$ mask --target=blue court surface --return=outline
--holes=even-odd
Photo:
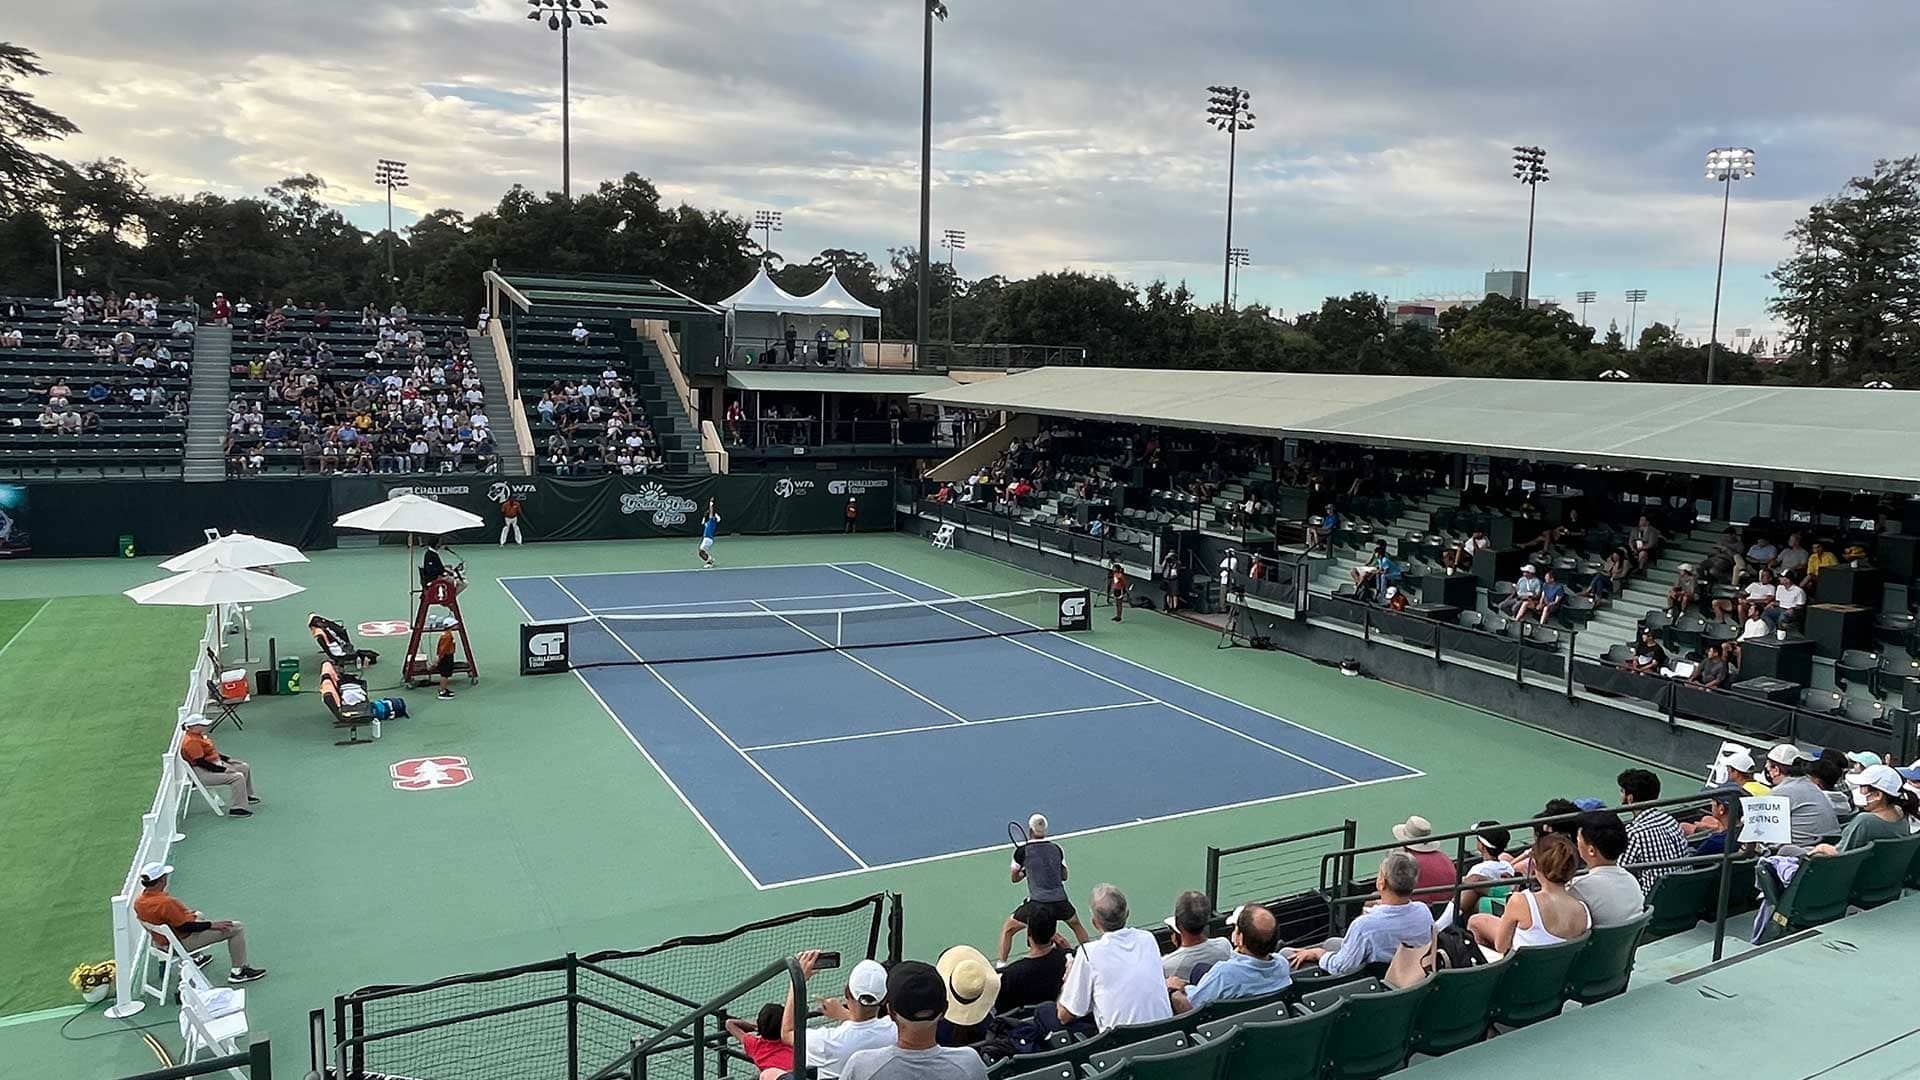
[[[845,563],[502,578],[502,583],[531,621],[630,615],[677,615],[674,620],[593,619],[572,626],[572,655],[574,671],[757,888],[769,888],[1004,847],[1007,823],[1043,809],[1060,837],[1421,774],[1409,767],[1102,651],[1080,634],[982,635],[1054,620],[1051,597],[1035,597],[1031,617],[983,604],[834,615],[784,614],[949,599],[951,594],[872,563]],[[1159,768],[1140,749],[1173,745],[1210,764],[1205,774]],[[925,808],[956,772],[969,776],[970,799],[912,815],[888,808]],[[764,655],[680,663],[660,662],[740,652]],[[747,619],[699,617],[724,612],[754,612]],[[926,643],[828,650],[902,640]]]

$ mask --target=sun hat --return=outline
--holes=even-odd
[[[971,1026],[982,1022],[991,1011],[1000,989],[1001,976],[976,948],[966,945],[956,945],[945,951],[938,959],[936,969],[945,987],[945,1017],[950,1023],[961,1026]]]
[[[1405,821],[1392,827],[1392,835],[1410,851],[1428,852],[1439,851],[1438,846],[1428,841],[1433,832],[1432,824],[1423,817],[1414,814]]]

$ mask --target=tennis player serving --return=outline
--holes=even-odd
[[[715,564],[709,552],[716,539],[718,525],[721,519],[716,508],[715,500],[711,499],[703,520],[702,535],[698,549],[698,555],[704,568],[712,568]]]
[[[1035,912],[1043,911],[1071,927],[1081,946],[1091,939],[1068,897],[1065,887],[1068,873],[1063,850],[1047,838],[1048,822],[1044,815],[1036,813],[1029,818],[1024,832],[1015,822],[1009,830],[1014,843],[1009,879],[1014,883],[1026,882],[1029,897],[1009,917],[1003,927],[999,945],[998,964],[1006,964],[1014,935],[1025,929]]]

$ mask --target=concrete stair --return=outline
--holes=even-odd
[[[196,328],[187,421],[183,478],[190,482],[216,482],[226,479],[224,447],[229,415],[232,332],[230,327],[209,325]]]
[[[701,446],[698,429],[692,425],[683,406],[675,398],[665,359],[651,342],[641,338],[636,344],[644,361],[633,366],[630,372],[635,391],[652,425],[668,470],[693,475],[709,475],[711,470]]]
[[[508,476],[524,476],[529,474],[529,463],[535,448],[519,446],[505,388],[507,381],[505,371],[489,334],[469,330],[468,335],[470,351],[481,376],[485,413],[490,422],[496,444],[500,474]]]

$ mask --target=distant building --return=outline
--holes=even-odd
[[[1390,315],[1390,321],[1393,326],[1414,325],[1430,330],[1436,330],[1439,310],[1436,305],[1417,303],[1402,303],[1395,306]]]
[[[1527,295],[1527,273],[1523,271],[1488,271],[1484,278],[1484,293],[1503,296],[1513,300],[1520,300]]]

